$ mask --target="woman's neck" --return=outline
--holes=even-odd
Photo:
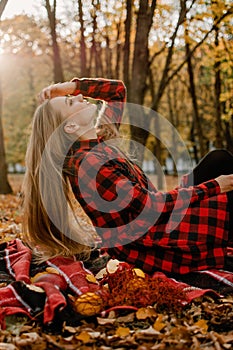
[[[86,130],[88,131],[82,130],[82,134],[83,135],[79,136],[79,140],[83,141],[93,139],[97,139],[97,135],[96,130],[94,127],[91,129]]]

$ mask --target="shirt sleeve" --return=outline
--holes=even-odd
[[[191,205],[197,202],[207,199],[220,193],[220,188],[216,180],[212,180],[193,187],[176,189],[166,192],[159,192],[152,188],[147,188],[143,186],[129,175],[125,174],[120,165],[115,165],[110,163],[99,166],[100,159],[93,154],[88,154],[85,159],[86,164],[81,171],[83,175],[79,176],[79,185],[83,182],[83,187],[86,190],[82,192],[82,196],[85,202],[91,200],[94,209],[93,216],[99,218],[95,224],[101,228],[102,223],[107,227],[109,223],[113,224],[117,219],[116,227],[118,223],[124,224],[120,221],[124,219],[124,223],[128,221],[133,220],[139,215],[143,221],[149,221],[151,225],[155,224],[158,220],[163,220],[164,214],[167,219],[167,214],[171,214],[173,210],[180,211],[185,211]]]
[[[113,123],[119,128],[121,121],[124,107],[124,103],[126,100],[126,90],[125,86],[123,82],[119,80],[114,80],[99,78],[94,79],[84,78],[79,79],[74,77],[71,82],[76,82],[76,89],[73,94],[76,95],[80,93],[87,97],[99,100],[105,101],[106,103],[105,107],[102,112],[102,121],[99,120],[98,123],[105,123],[103,124]]]
[[[175,189],[167,192],[162,192],[143,187],[139,183],[132,181],[119,170],[114,167],[108,167],[102,167],[97,176],[98,186],[98,190],[101,195],[101,197],[107,201],[112,200],[120,196],[122,205],[126,205],[129,201],[129,195],[131,198],[130,207],[139,214],[143,210],[145,206],[154,213],[162,214],[171,213],[176,206],[176,210],[188,208],[188,207],[196,202],[207,199],[220,193],[220,188],[216,180],[212,180],[193,187]],[[105,179],[108,179],[107,186]]]

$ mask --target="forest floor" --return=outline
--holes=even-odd
[[[127,349],[152,350],[176,349],[185,350],[210,350],[233,349],[233,294],[218,298],[207,296],[197,299],[183,308],[175,311],[168,307],[160,309],[155,304],[133,311],[118,312],[112,311],[104,317],[100,315],[79,321],[75,324],[64,323],[58,329],[46,327],[41,323],[20,315],[8,316],[6,320],[6,329],[0,329],[0,350],[7,349],[11,350],[24,349],[33,349],[37,350],[58,349],[70,350],[77,349],[86,350],[93,349],[108,350],[112,349],[121,350]],[[16,238],[20,238],[22,221],[19,196],[22,180],[22,175],[9,175],[9,180],[15,193],[11,195],[0,195],[0,243]],[[168,189],[177,185],[177,179],[168,176],[166,180]],[[5,286],[0,284],[0,288]]]

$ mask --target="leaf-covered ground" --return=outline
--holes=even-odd
[[[91,349],[109,350],[114,349],[136,349],[140,350],[153,349],[170,349],[191,350],[202,349],[207,350],[233,349],[233,295],[229,295],[221,299],[213,299],[207,296],[192,303],[181,310],[175,312],[167,308],[160,308],[156,305],[152,305],[146,308],[141,308],[136,311],[130,310],[112,311],[104,317],[91,317],[81,320],[74,320],[50,327],[44,327],[40,322],[36,322],[21,316],[7,316],[7,330],[0,330],[0,350],[5,349],[65,349],[69,350],[78,349],[86,350]],[[21,176],[11,176],[10,180],[14,190],[14,195],[0,196],[0,242],[20,238],[21,230],[20,192]]]

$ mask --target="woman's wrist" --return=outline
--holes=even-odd
[[[71,81],[73,88],[73,92],[71,93],[72,95],[76,93],[75,92],[78,90],[79,84],[79,79],[77,78],[73,78]]]
[[[62,83],[59,83],[54,85],[55,90],[55,94],[60,95],[73,95],[75,93],[76,89],[76,82],[66,82]]]
[[[75,94],[75,93],[77,89],[77,81],[72,81],[68,84],[70,84],[70,88],[71,92],[70,93],[71,95]]]

